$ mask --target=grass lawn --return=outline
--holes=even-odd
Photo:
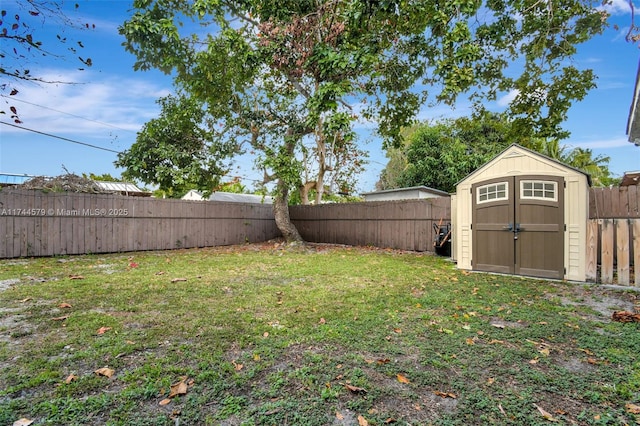
[[[427,254],[323,245],[294,249],[271,243],[208,249],[12,260],[0,260],[0,426],[27,419],[38,425],[473,425],[543,425],[554,424],[609,425],[637,424],[640,418],[640,324],[611,321],[614,310],[633,311],[638,305],[636,292],[589,285],[462,272],[449,261]]]

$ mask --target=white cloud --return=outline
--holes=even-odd
[[[513,89],[505,95],[499,98],[496,102],[497,105],[501,107],[507,107],[512,101],[516,99],[520,92],[518,89]]]
[[[600,8],[603,9],[612,15],[624,15],[632,13],[628,0],[612,0],[610,4],[605,5]],[[633,9],[639,9],[635,4]]]
[[[565,144],[572,148],[580,147],[586,149],[600,149],[615,148],[632,146],[632,145],[625,136],[617,136],[607,139],[602,139],[587,141],[570,141]]]
[[[126,146],[117,143],[116,149],[125,149],[135,138],[135,133],[140,130],[143,124],[158,114],[159,109],[155,101],[161,96],[167,95],[170,91],[166,88],[144,79],[103,77],[89,71],[69,71],[47,70],[38,74],[45,80],[60,80],[78,82],[73,84],[43,84],[21,83],[14,101],[10,98],[2,99],[17,108],[24,127],[38,131],[76,139],[94,138],[98,140],[111,140],[120,139],[127,141]],[[2,133],[25,132],[23,130],[3,125]]]

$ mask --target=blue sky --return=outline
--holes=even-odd
[[[31,74],[42,76],[49,80],[74,82],[78,84],[54,84],[14,83],[20,92],[11,100],[0,98],[4,110],[8,102],[18,108],[23,127],[105,148],[101,150],[0,124],[0,173],[57,176],[67,171],[78,174],[87,173],[120,175],[123,170],[114,168],[115,152],[125,150],[133,143],[143,124],[158,115],[157,98],[172,92],[171,78],[156,71],[133,72],[134,57],[123,50],[117,27],[128,18],[131,1],[107,0],[64,2],[70,18],[77,22],[95,25],[95,29],[83,30],[66,29],[64,34],[78,50],[78,55],[92,60],[93,66],[79,72],[80,63],[71,56],[59,60],[35,59],[30,65]],[[597,86],[583,101],[571,107],[566,127],[573,134],[563,142],[571,147],[591,148],[596,155],[610,156],[610,170],[618,177],[626,171],[640,170],[640,149],[627,141],[626,127],[640,55],[640,48],[623,40],[631,19],[626,0],[615,0],[610,9],[613,15],[610,23],[620,26],[616,31],[612,25],[604,34],[581,46],[574,62],[580,68],[592,68],[598,77]],[[362,192],[372,191],[380,173],[387,161],[379,140],[363,133],[362,146],[370,153],[370,163],[359,179],[358,190]],[[467,115],[469,111],[463,101],[454,109],[444,106],[424,109],[419,112],[420,119],[435,119]],[[261,174],[251,169],[251,161],[239,161],[231,174],[242,177],[244,185],[251,189]],[[16,6],[15,0],[3,0],[1,7],[12,13]],[[506,97],[488,105],[491,110],[500,111],[506,101]],[[53,25],[53,31],[41,39],[47,44],[47,37],[54,37],[61,27]],[[36,30],[44,35],[52,26],[49,20],[45,26]],[[0,121],[12,123],[8,116],[0,116]],[[84,48],[76,46],[79,39]]]

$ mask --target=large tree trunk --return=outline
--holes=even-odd
[[[288,189],[286,184],[280,179],[278,178],[276,195],[274,199],[273,207],[276,224],[278,228],[281,232],[287,243],[299,243],[304,241],[295,226],[290,219],[288,201]]]

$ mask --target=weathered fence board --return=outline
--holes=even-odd
[[[100,194],[50,193],[5,189],[0,192],[0,258],[151,250],[212,246],[262,241],[278,237],[280,233],[275,224],[271,205],[173,200],[168,200]]]
[[[626,186],[624,187],[600,188],[591,188],[589,191],[589,217],[592,219],[611,218],[640,218],[640,194],[638,191],[638,186]]]
[[[602,219],[598,220],[590,219],[587,225],[587,251],[586,280],[606,284],[631,285],[640,286],[640,273],[636,273],[635,265],[640,265],[640,219]]]
[[[445,198],[339,204],[325,204],[317,206],[291,206],[290,216],[303,238],[308,241],[353,245],[368,245],[416,251],[433,251],[433,241],[435,237],[433,223],[450,223],[450,198]]]

